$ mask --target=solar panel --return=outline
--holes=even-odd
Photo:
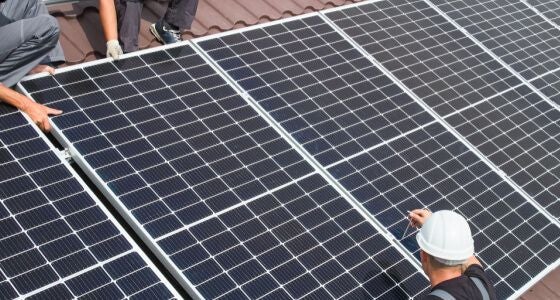
[[[415,240],[415,232],[407,227],[409,222],[402,217],[410,210],[421,207],[427,207],[434,211],[445,209],[454,210],[466,217],[470,224],[475,243],[476,255],[484,264],[491,281],[495,283],[498,298],[503,299],[511,296],[519,290],[560,258],[560,228],[539,211],[464,145],[442,126],[436,123],[402,137],[382,146],[376,147],[346,161],[330,166],[328,170],[371,214],[412,252],[418,255],[419,248]]]
[[[443,117],[494,163],[517,183],[543,207],[556,218],[560,217],[560,201],[558,187],[560,177],[557,173],[557,168],[560,157],[556,152],[541,153],[545,142],[549,150],[558,146],[557,122],[558,117],[553,107],[537,95],[533,93],[508,71],[449,23],[433,9],[423,2],[404,3],[400,1],[383,1],[334,11],[326,14],[360,45],[397,77],[421,99]],[[431,85],[447,86],[445,80],[452,77],[460,84],[453,88],[454,91],[476,91],[477,96],[474,101],[461,101],[459,105],[451,104],[448,110],[442,110],[440,102],[433,99],[450,99],[450,93],[443,97],[431,93],[439,88],[430,89]],[[443,74],[455,74],[448,70],[439,77],[431,71],[432,83],[426,83],[422,78],[426,73],[419,72],[411,61],[421,61],[419,64],[430,70],[435,66],[424,65],[433,53],[437,53],[435,62],[450,61],[454,67],[460,66],[467,71],[460,76],[452,75],[445,78]],[[381,41],[373,40],[364,35],[382,33],[387,36],[386,40],[403,39],[416,39],[420,42],[402,43],[407,55],[395,55],[395,48],[389,48]],[[438,41],[444,46],[430,47],[428,41]],[[489,107],[489,99],[501,103],[495,108]],[[388,21],[390,17],[398,13],[404,13],[408,18],[395,17]],[[467,48],[480,54],[476,56],[468,53]],[[530,168],[532,178],[528,178],[526,168]],[[515,114],[516,110],[527,108],[525,112]],[[424,32],[425,39],[421,39],[417,32]],[[403,70],[407,70],[408,78],[401,75]],[[489,82],[498,80],[492,89]],[[416,82],[421,85],[417,88],[410,82]],[[480,68],[486,72],[472,72]],[[462,61],[455,61],[457,57],[462,57]],[[478,65],[476,61],[486,61]],[[489,81],[482,78],[495,78]],[[465,78],[473,78],[466,82]]]
[[[324,166],[434,121],[428,113],[330,26],[318,16],[305,18],[208,40],[197,42],[238,84],[312,155]]]
[[[424,1],[391,0],[393,1],[378,1],[326,13],[328,17],[368,53],[370,54],[441,116],[448,115],[520,84],[522,82],[502,66],[480,47]]]
[[[556,218],[560,218],[560,154],[558,150],[560,146],[560,112],[526,86],[521,86],[449,117],[445,119],[493,162],[538,202],[543,207]]]
[[[320,175],[312,175],[248,203],[220,213],[201,222],[188,226],[185,230],[170,237],[158,240],[159,244],[205,298],[250,299],[264,298],[269,299],[354,299],[358,298],[401,299],[417,296],[427,288],[427,281],[409,261],[395,248],[343,198]]]
[[[118,224],[83,183],[75,178],[76,174],[56,155],[53,149],[21,113],[4,105],[0,106],[0,299],[22,298],[41,299],[71,299],[76,297],[121,299],[125,297],[133,299],[150,298],[168,299],[177,297],[176,292]]]
[[[270,298],[318,296],[325,298],[380,296],[387,298],[416,296],[427,288],[428,282],[415,266],[344,198],[320,176],[315,173],[315,169],[247,102],[187,44],[126,58],[115,62],[98,63],[84,68],[69,69],[56,75],[23,82],[22,86],[36,100],[64,110],[64,114],[53,119],[55,135],[75,152],[77,161],[123,214],[133,219],[132,224],[194,297],[217,298]]]
[[[532,79],[547,72],[560,68],[560,30],[543,18],[522,1],[506,0],[499,0],[495,1],[485,0],[449,1],[434,0],[432,2],[510,66],[528,80]]]

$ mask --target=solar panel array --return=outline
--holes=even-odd
[[[382,298],[389,299],[415,297],[427,291],[428,283],[412,257],[419,254],[413,231],[407,228],[406,211],[416,208],[453,209],[468,218],[478,253],[501,299],[518,295],[560,261],[560,227],[554,217],[560,217],[560,144],[559,110],[551,103],[560,93],[556,86],[556,27],[523,2],[460,1],[370,1],[326,12],[199,39],[194,42],[135,54],[114,62],[99,62],[22,82],[22,88],[35,100],[66,111],[53,119],[55,136],[74,153],[78,163],[194,298]]]
[[[111,196],[143,227],[146,239],[168,257],[183,283],[190,285],[204,298],[301,298],[311,296],[326,298],[359,295],[391,298],[414,297],[427,288],[427,281],[410,262],[406,259],[333,188],[326,183],[306,160],[282,137],[196,53],[187,45],[124,59],[114,63],[103,63],[23,84],[33,98],[43,103],[65,109],[65,114],[52,118],[57,130],[79,154],[85,167],[99,176],[102,188],[108,186]]]
[[[0,296],[3,300],[23,297],[37,299],[70,299],[78,297],[91,298],[131,299],[154,298],[168,299],[176,297],[169,284],[145,257],[138,248],[101,206],[99,202],[81,182],[75,179],[74,175],[21,113],[4,105],[0,105]]]
[[[365,95],[349,94],[355,98],[337,97],[334,103],[324,101],[322,96],[312,96],[308,85],[297,85],[300,78],[333,72],[337,77],[327,83],[340,81],[340,88],[352,89],[352,82],[342,81],[362,68],[376,75],[369,83],[375,84],[381,78],[385,78],[375,66],[317,16],[294,21],[199,42],[200,46],[243,87],[245,82],[262,82],[261,86],[254,84],[246,91],[288,132],[296,139],[301,136],[293,129],[291,120],[310,119],[307,111],[293,112],[290,119],[278,118],[277,109],[285,110],[290,105],[270,108],[267,101],[281,97],[284,103],[294,99],[292,90],[283,93],[273,90],[277,80],[293,83],[294,90],[307,93],[301,103],[315,103],[313,115],[331,116],[335,120],[341,120],[331,113],[331,107],[340,107],[341,115],[352,115],[343,104],[357,99],[374,103],[365,115],[368,119],[382,118],[391,112],[375,110],[375,103],[402,103],[403,107],[413,107],[413,112],[424,122],[412,123],[405,113],[396,118],[386,118],[386,128],[398,128],[397,124],[409,121],[406,130],[393,130],[394,134],[378,139],[368,138],[369,146],[344,154],[337,143],[323,143],[322,153],[336,153],[340,155],[329,154],[328,162],[308,150],[374,217],[397,238],[402,238],[408,222],[403,218],[407,211],[420,207],[429,207],[433,210],[454,209],[466,216],[476,228],[474,232],[481,259],[486,262],[502,297],[507,297],[536,275],[534,271],[543,269],[559,257],[560,241],[556,234],[560,232],[555,224],[521,227],[531,232],[528,236],[512,239],[503,235],[507,230],[521,225],[523,219],[546,220],[545,216],[539,212],[448,131],[437,123],[431,123],[434,119],[396,85],[391,85],[392,94],[386,96],[375,87],[370,87]],[[269,70],[260,70],[257,66],[267,63],[276,64],[279,59],[293,62],[297,71],[283,77],[269,74]],[[304,66],[317,66],[331,58],[311,53],[328,53],[349,58],[348,62],[328,63],[317,72]],[[412,253],[417,254],[418,247],[411,232],[401,240]],[[310,123],[305,129],[322,128],[320,122]],[[539,267],[533,269],[535,265],[522,265],[529,260],[539,261]],[[546,250],[539,248],[542,239],[550,246]],[[507,254],[502,261],[496,259],[495,253]],[[302,34],[311,30],[317,34],[306,38]],[[282,55],[270,55],[272,49],[278,49]],[[278,64],[277,69],[282,70],[292,67]],[[540,233],[546,230],[554,233],[545,237]],[[520,244],[531,245],[526,249],[519,249]],[[275,92],[261,93],[262,89],[271,89]],[[294,47],[291,43],[300,43],[306,46]],[[347,64],[358,66],[354,72]],[[235,64],[231,61],[244,62],[245,65]],[[245,78],[235,78],[239,74],[245,74]],[[488,209],[488,213],[481,213],[484,208]],[[298,140],[306,149],[304,141]],[[341,126],[339,122],[329,123]],[[335,94],[337,89],[329,89]],[[255,62],[254,57],[262,58]]]

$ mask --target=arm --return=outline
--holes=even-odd
[[[53,109],[37,103],[33,101],[25,96],[9,88],[0,83],[0,102],[4,102],[15,107],[24,112],[29,116],[36,125],[40,127],[40,129],[46,132],[50,131],[51,128],[48,117],[50,115],[58,115],[62,113],[62,111]]]
[[[119,59],[123,52],[118,41],[117,23],[116,10],[115,5],[113,0],[99,0],[99,10],[100,18],[104,33],[107,44],[107,57],[111,57],[114,59]]]
[[[100,18],[103,29],[106,41],[116,40],[118,39],[117,26],[117,21],[115,5],[113,0],[99,0],[99,10]]]

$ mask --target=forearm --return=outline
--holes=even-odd
[[[20,110],[25,110],[29,105],[31,100],[23,95],[17,92],[12,89],[7,87],[0,83],[0,102],[3,102],[15,107],[19,109]]]
[[[117,21],[115,5],[113,0],[99,0],[99,9],[100,19],[103,29],[104,34],[107,41],[114,40],[118,40],[117,25]]]

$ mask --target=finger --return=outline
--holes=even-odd
[[[50,132],[51,128],[49,121],[48,117],[47,119],[46,117],[42,122],[42,130],[45,132]]]
[[[51,108],[47,108],[47,114],[50,115],[58,115],[62,114],[63,111]]]
[[[50,73],[52,75],[56,74],[55,73],[55,69],[53,68],[54,67],[48,66],[42,71]]]

